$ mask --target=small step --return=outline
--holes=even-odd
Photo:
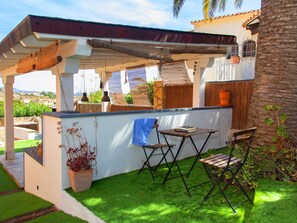
[[[21,215],[8,219],[6,219],[2,221],[0,221],[0,223],[19,223],[24,222],[40,217],[56,211],[58,210],[56,208],[53,204],[52,206],[44,208],[39,209],[25,214]]]
[[[8,195],[9,194],[16,193],[24,190],[22,189],[24,188],[17,188],[15,189],[6,191],[0,192],[0,196]]]

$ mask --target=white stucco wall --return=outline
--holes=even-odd
[[[216,34],[235,35],[237,38],[237,42],[239,46],[239,55],[242,56],[242,46],[244,42],[248,40],[254,40],[257,44],[258,34],[252,35],[250,31],[242,27],[242,24],[255,13],[248,13],[246,14],[231,16],[224,17],[206,22],[202,21],[198,22],[194,22],[192,23],[194,27],[194,32],[202,32]],[[254,59],[250,61],[251,58],[241,58],[241,63],[237,65],[230,64],[225,67],[231,75],[230,75],[233,80],[240,80],[244,78],[244,72],[247,72],[248,66],[254,66]],[[216,63],[218,67],[220,58],[216,60],[212,68],[207,68],[205,71],[205,82],[212,81],[216,81]],[[225,59],[221,58],[221,61]]]
[[[62,159],[66,160],[58,145],[61,144],[60,136],[57,132],[57,123],[59,119],[52,117],[47,117],[43,119],[43,160],[43,165],[40,164],[31,157],[25,153],[24,160],[24,174],[25,190],[40,197],[53,203],[56,203],[60,201],[60,196],[62,185],[62,178],[65,174],[61,175],[63,162],[62,163]]]
[[[43,165],[39,164],[33,159],[25,153],[24,171],[25,169],[25,190],[55,204],[59,207],[63,208],[63,189],[68,188],[69,186],[67,171],[65,151],[58,147],[62,141],[62,136],[58,133],[58,123],[61,119],[63,127],[71,127],[74,122],[78,122],[85,132],[90,146],[98,146],[97,164],[98,174],[92,178],[95,180],[135,170],[140,168],[144,159],[144,155],[142,149],[132,144],[132,138],[134,119],[138,118],[155,117],[159,119],[159,130],[177,127],[183,125],[192,125],[201,128],[211,128],[219,131],[212,135],[206,147],[206,151],[211,148],[220,148],[224,146],[226,137],[231,127],[232,113],[232,108],[212,108],[214,109],[186,110],[186,109],[179,111],[169,110],[165,112],[145,112],[117,114],[113,113],[101,115],[99,113],[89,116],[77,113],[75,117],[67,118],[62,118],[47,116],[43,116]],[[195,155],[194,149],[187,139],[179,159]],[[205,139],[206,135],[193,136],[193,138],[197,146],[201,146]],[[181,138],[169,137],[170,142],[179,145]],[[155,135],[151,134],[149,140],[156,141]],[[97,129],[93,123],[98,122]],[[173,150],[176,151],[177,147]]]
[[[238,44],[241,44],[248,39],[253,39],[257,40],[258,34],[252,36],[250,30],[246,30],[246,29],[242,27],[242,25],[247,19],[251,17],[254,13],[246,13],[248,14],[244,14],[235,16],[224,17],[219,19],[215,19],[211,21],[205,22],[201,22],[193,23],[195,32],[202,32],[215,34],[236,35]]]

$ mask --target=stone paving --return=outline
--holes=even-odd
[[[11,176],[16,183],[17,183],[20,188],[23,188],[24,186],[24,163],[23,159],[24,155],[22,151],[21,153],[15,153],[15,160],[6,160],[4,159],[4,155],[0,155],[0,162],[1,164]]]

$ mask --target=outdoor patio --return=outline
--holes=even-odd
[[[269,192],[275,195],[273,208],[266,209],[266,203],[271,202],[271,198],[264,199],[264,206],[256,193],[249,191],[250,196],[255,197],[255,204],[246,203],[236,207],[237,215],[234,214],[220,193],[204,202],[203,197],[211,187],[209,183],[191,189],[192,198],[188,196],[181,179],[171,180],[162,185],[162,176],[153,181],[148,171],[139,174],[135,173],[143,165],[143,152],[132,143],[133,125],[135,118],[157,118],[159,122],[159,130],[172,129],[185,125],[213,131],[207,143],[203,134],[193,136],[192,144],[186,141],[180,154],[176,156],[181,165],[182,170],[189,169],[195,155],[199,154],[197,148],[205,147],[204,152],[210,151],[214,152],[226,146],[226,140],[230,138],[231,128],[246,129],[247,114],[250,103],[253,82],[213,83],[206,84],[203,71],[213,62],[213,58],[225,55],[236,42],[235,36],[218,35],[96,23],[29,15],[1,43],[2,56],[0,62],[1,76],[3,81],[5,94],[5,147],[3,164],[26,191],[54,204],[59,209],[90,222],[100,222],[100,218],[107,222],[252,222],[281,220],[291,211],[296,214],[296,184],[287,185],[290,191],[279,191],[276,186]],[[73,76],[80,69],[95,69],[100,76],[103,92],[107,93],[107,83],[113,72],[158,64],[160,75],[163,65],[181,61],[187,68],[185,73],[189,81],[186,97],[184,88],[177,98],[176,86],[172,86],[172,96],[164,95],[158,99],[186,101],[183,97],[187,98],[187,105],[179,107],[164,107],[164,101],[159,102],[160,106],[150,110],[105,112],[107,103],[103,101],[102,112],[86,113],[74,112],[73,99],[74,95]],[[15,155],[14,145],[13,94],[14,77],[35,70],[50,70],[56,76],[57,112],[44,113],[42,117],[43,135],[42,159],[37,159],[28,152]],[[65,139],[62,129],[72,129],[77,125],[86,135],[86,145],[96,150],[93,183],[90,190],[80,193],[73,193],[70,188],[67,161],[67,155],[63,146]],[[207,176],[199,161],[190,176],[186,180],[190,186],[207,181]],[[225,87],[234,95],[231,101],[223,105],[218,102],[218,93]],[[238,188],[231,185],[227,194],[235,204],[244,200]],[[181,141],[172,135],[169,137],[169,143],[178,145]],[[271,183],[260,180],[260,185],[265,192]],[[168,72],[174,75],[168,78],[181,77],[180,72]],[[287,207],[276,214],[272,216],[280,205]],[[164,175],[165,167],[158,171]],[[149,138],[157,141],[155,136]],[[258,217],[265,213],[263,219]],[[164,87],[161,83],[159,89]]]
[[[153,181],[148,169],[140,174],[136,171],[93,182],[92,188],[88,191],[80,193],[73,193],[71,189],[67,191],[100,218],[107,222],[182,222],[243,222],[244,216],[250,212],[252,206],[249,202],[237,208],[238,214],[234,215],[231,209],[225,201],[223,196],[220,193],[203,203],[203,199],[211,186],[210,182],[192,189],[191,190],[192,197],[189,197],[180,178],[173,179],[168,181],[163,186],[162,183],[166,169],[165,167],[158,172],[159,176]],[[194,169],[189,178],[186,179],[188,185],[194,185],[205,182],[209,180],[201,164],[198,164]],[[242,202],[245,198],[236,187],[231,187],[228,195],[235,194],[231,196],[235,204]],[[189,169],[194,159],[190,158],[180,162],[181,169],[185,171]],[[177,171],[174,171],[173,176],[177,176]]]
[[[131,223],[150,222],[204,222],[221,223],[230,222],[285,222],[294,222],[296,218],[296,204],[295,206],[297,188],[295,184],[288,184],[283,182],[259,180],[256,192],[249,191],[249,195],[255,198],[253,206],[250,202],[242,203],[245,198],[237,186],[231,186],[228,190],[228,195],[234,204],[238,206],[236,215],[234,215],[221,193],[217,193],[206,201],[202,200],[212,185],[208,183],[192,189],[192,197],[190,198],[187,193],[180,178],[171,180],[162,185],[162,181],[166,172],[166,168],[164,167],[158,171],[159,176],[153,181],[148,170],[139,174],[135,171],[96,181],[94,181],[90,190],[79,193],[75,193],[70,189],[66,190],[70,195],[74,197],[90,210],[97,216],[107,222],[127,222]],[[195,168],[193,172],[186,181],[191,185],[208,181],[208,178],[200,162]],[[193,158],[189,158],[180,162],[182,169],[187,170],[193,161]],[[227,152],[226,149],[219,152]]]

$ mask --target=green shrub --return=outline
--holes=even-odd
[[[40,94],[44,96],[49,98],[50,99],[55,99],[56,97],[55,93],[49,91],[49,92],[42,91]]]
[[[153,105],[154,93],[154,81],[149,81],[151,82],[147,82],[148,86],[148,94],[149,100],[151,104],[152,105]]]
[[[129,93],[125,95],[125,99],[128,104],[133,104],[133,101],[131,93]]]
[[[271,143],[267,145],[251,149],[250,155],[245,166],[243,168],[241,175],[246,185],[248,185],[251,189],[255,188],[258,177],[290,182],[297,182],[297,150],[296,145],[292,144],[290,140],[290,135],[287,131],[286,124],[287,118],[287,114],[280,114],[281,107],[277,105],[265,105],[264,109],[270,115],[263,120],[268,128],[274,128],[275,136],[271,139]],[[243,153],[242,148],[238,153]]]
[[[281,107],[277,105],[265,105],[264,108],[265,111],[271,115],[264,120],[266,126],[274,129],[275,135],[271,140],[271,144],[260,148],[260,153],[256,152],[254,156],[255,161],[257,164],[261,174],[271,179],[282,180],[280,181],[297,182],[297,150],[296,146],[290,140],[291,136],[287,131],[286,123],[288,118],[286,114],[280,113]]]
[[[15,100],[13,105],[14,113],[14,117],[18,117],[35,116],[39,116],[44,112],[51,112],[51,110],[50,106],[45,105],[41,103],[36,103],[38,102],[31,101],[26,105],[23,101],[19,100]],[[4,117],[4,103],[2,100],[0,103],[0,117]]]
[[[4,102],[2,101],[0,101],[0,117],[4,117]]]
[[[99,90],[98,91],[91,93],[89,97],[89,102],[94,103],[101,103],[102,96],[102,92],[103,91]]]

